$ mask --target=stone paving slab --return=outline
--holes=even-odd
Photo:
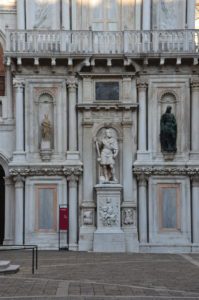
[[[14,275],[0,276],[0,299],[28,299],[85,300],[142,299],[199,299],[199,265],[195,255],[159,254],[115,254],[91,253],[59,251],[39,251],[39,268],[35,275],[31,274],[31,251],[13,251],[11,252],[0,252],[0,259],[11,260],[13,263],[21,265],[21,271]]]

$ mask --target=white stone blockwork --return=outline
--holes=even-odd
[[[195,0],[125,1],[61,0],[9,0],[0,2],[0,184],[0,244],[27,243],[36,244],[43,249],[57,249],[59,232],[59,205],[63,204],[68,207],[68,231],[61,234],[63,244],[71,251],[143,252],[199,252],[198,212],[199,144],[198,134],[199,130],[199,74],[198,70],[199,34],[195,20]]]

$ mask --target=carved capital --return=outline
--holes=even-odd
[[[143,173],[137,176],[138,184],[140,186],[145,186],[146,187],[147,186],[147,182],[148,178],[146,174]]]
[[[137,82],[137,86],[139,91],[146,91],[147,87],[148,87],[148,83],[146,79],[145,81],[144,77],[143,79],[138,79]]]
[[[77,86],[78,83],[77,78],[76,78],[73,76],[69,77],[68,77],[67,81],[66,81],[68,89],[74,91],[72,90],[76,90]]]
[[[15,188],[23,188],[24,183],[25,179],[23,176],[17,175],[18,176],[14,176],[13,179],[15,183]]]
[[[13,79],[13,84],[14,88],[18,91],[16,92],[23,92],[23,87],[24,89],[25,84],[23,80],[15,79]]]
[[[199,80],[192,80],[191,85],[192,90],[196,90],[199,91]]]
[[[199,175],[195,176],[192,176],[190,177],[192,185],[192,187],[196,187],[199,188]]]
[[[67,167],[63,169],[63,172],[66,177],[68,181],[72,182],[76,182],[78,181],[80,176],[82,175],[83,169],[82,167]]]

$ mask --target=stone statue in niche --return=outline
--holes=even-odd
[[[115,175],[115,160],[119,152],[117,139],[114,135],[113,129],[109,128],[105,129],[104,137],[98,140],[96,140],[96,146],[97,150],[98,158],[97,160],[100,166],[100,172],[99,179],[100,183],[116,183],[118,182]]]
[[[41,147],[40,152],[42,160],[47,161],[49,161],[51,157],[52,151],[51,147],[52,133],[52,126],[50,121],[48,117],[48,114],[46,114],[45,113],[44,118],[41,124]]]
[[[160,125],[160,136],[161,148],[162,152],[164,152],[175,153],[177,150],[176,146],[177,132],[177,125],[175,116],[171,112],[172,108],[171,106],[167,106],[166,111],[162,116],[161,118]]]
[[[49,141],[51,140],[51,134],[52,128],[51,123],[48,117],[48,114],[45,114],[44,118],[41,124],[41,130],[42,140]]]
[[[123,217],[124,215],[123,223],[126,225],[130,225],[134,224],[134,217],[133,210],[129,208],[130,209],[126,209],[124,210],[124,214]]]

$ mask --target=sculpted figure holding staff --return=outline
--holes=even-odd
[[[98,156],[98,161],[100,165],[100,182],[103,183],[108,183],[112,182],[116,183],[117,181],[116,177],[115,176],[115,159],[118,154],[119,149],[118,148],[118,144],[117,140],[113,135],[112,130],[109,128],[105,130],[105,137],[100,140],[96,140],[96,145]]]

